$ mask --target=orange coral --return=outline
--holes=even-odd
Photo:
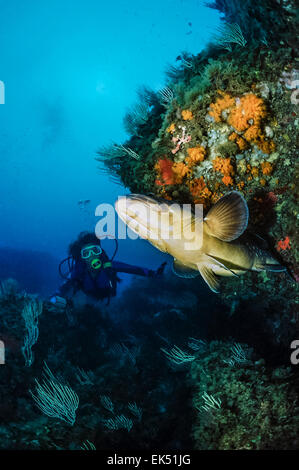
[[[233,98],[228,94],[221,91],[217,91],[222,97],[217,99],[216,102],[210,105],[209,115],[213,117],[216,122],[224,121],[231,125],[236,130],[229,137],[229,141],[235,141],[241,151],[245,150],[250,142],[251,143],[255,144],[261,149],[263,153],[268,154],[274,151],[275,145],[272,140],[266,140],[261,129],[261,124],[262,120],[266,115],[266,107],[263,99],[252,93],[248,93],[239,98]],[[226,109],[228,112],[228,116],[224,118],[222,112]],[[242,135],[238,135],[238,133],[243,133]]]
[[[256,125],[252,125],[245,131],[243,135],[244,137],[247,141],[252,141],[256,140],[261,136],[261,132],[260,128]]]
[[[234,127],[238,131],[245,131],[251,125],[249,121],[252,120],[252,124],[256,125],[260,125],[261,119],[266,116],[266,108],[263,100],[252,93],[250,93],[245,95],[237,101],[236,105],[231,111],[228,119],[228,123]]]
[[[231,141],[235,141],[238,137],[238,134],[235,132],[234,132],[227,138]]]
[[[176,124],[172,123],[170,125],[166,130],[166,132],[173,134],[175,131],[175,125]]]
[[[189,110],[183,110],[182,112],[182,116],[183,120],[192,120],[194,117],[191,111]]]
[[[237,144],[240,150],[245,150],[247,147],[247,142],[240,136],[237,133],[233,132],[229,137],[228,139],[231,141],[235,141]]]
[[[208,187],[202,175],[201,177],[187,180],[186,184],[190,192],[193,197],[194,203],[199,204],[203,204],[204,208],[208,208],[211,203],[215,203],[221,198],[223,194],[216,193],[212,193]]]
[[[235,139],[239,136],[238,135],[236,132],[232,132],[230,136],[229,135],[228,140],[233,140],[231,141],[237,140]]]
[[[187,184],[189,188],[192,193],[192,195],[194,191],[201,192],[206,186],[205,182],[203,177],[201,176],[202,177],[191,179],[193,180],[189,180]]]
[[[213,166],[214,170],[221,173],[225,176],[235,175],[234,174],[234,170],[232,165],[231,164],[231,158],[226,158],[216,157],[213,161]]]
[[[242,137],[238,137],[236,140],[236,142],[240,150],[245,150],[247,147],[248,146],[246,142]]]
[[[267,162],[263,162],[261,163],[262,173],[265,175],[271,175],[273,171],[273,165],[272,167],[271,163]]]
[[[182,162],[178,162],[180,163],[174,163],[172,167],[173,175],[174,173],[175,182],[176,184],[180,184],[185,176],[190,176],[191,172],[190,168],[184,163]]]
[[[231,177],[229,176],[223,176],[222,181],[226,186],[234,184],[233,183],[233,181]]]
[[[185,176],[191,176],[191,170],[186,164],[182,162],[176,163],[166,158],[159,160],[158,161],[155,166],[155,170],[157,171],[159,177],[156,181],[156,185],[159,186],[167,185],[180,184]]]
[[[261,186],[265,186],[266,185],[266,181],[263,177],[261,180],[260,178],[260,182]]]
[[[187,149],[188,155],[185,160],[188,165],[192,167],[193,166],[197,163],[203,161],[205,157],[205,148],[201,146],[199,147],[195,147]]]
[[[209,115],[214,118],[215,122],[220,122],[222,117],[222,113],[225,109],[229,109],[233,107],[235,104],[235,98],[233,98],[228,94],[220,90],[218,90],[218,95],[219,93],[222,97],[221,98],[217,98],[216,102],[211,104],[210,107]]]
[[[212,195],[211,191],[207,187],[203,177],[199,177],[201,178],[195,178],[192,180],[188,180],[187,184],[192,195],[195,203],[202,204],[206,207],[209,203],[209,199]]]
[[[278,241],[277,245],[276,247],[278,251],[284,250],[291,249],[290,243],[290,239],[289,236],[285,236],[287,237],[283,240]]]
[[[275,149],[275,145],[273,141],[272,140],[266,141],[263,135],[261,135],[259,140],[256,141],[256,143],[263,153],[268,154],[272,153]]]
[[[274,151],[275,147],[275,145],[273,141],[269,140],[269,141],[265,139],[265,137],[262,133],[261,129],[256,125],[252,125],[245,131],[243,135],[245,139],[249,142],[251,141],[257,145],[262,151],[264,153],[268,154]]]
[[[251,173],[254,178],[258,177],[259,173],[259,171],[257,167],[252,167]]]

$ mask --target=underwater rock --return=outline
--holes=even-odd
[[[145,157],[138,161],[123,159],[110,162],[109,170],[116,172],[133,193],[153,194],[174,202],[203,204],[205,212],[226,193],[232,190],[240,191],[248,203],[250,211],[249,230],[267,240],[267,247],[280,262],[288,268],[290,275],[279,276],[279,283],[275,275],[264,278],[248,273],[242,281],[233,279],[228,280],[220,295],[229,306],[231,297],[236,290],[243,299],[266,296],[274,309],[271,299],[280,298],[279,290],[283,290],[288,301],[282,307],[282,329],[285,331],[284,322],[289,322],[296,305],[299,253],[298,239],[296,232],[297,210],[295,180],[298,163],[296,159],[296,140],[298,113],[296,105],[292,101],[290,84],[297,72],[292,45],[291,31],[294,24],[294,4],[288,15],[281,4],[272,14],[277,18],[276,28],[278,36],[270,42],[243,16],[249,4],[243,5],[237,13],[228,2],[224,2],[225,17],[242,18],[242,32],[249,28],[246,47],[233,48],[229,51],[220,48],[210,56],[210,48],[194,57],[194,67],[182,70],[182,74],[167,84],[172,91],[172,99],[164,105],[160,120],[154,123],[155,109],[149,118],[150,130],[142,129],[136,150]],[[259,6],[250,1],[250,9],[263,11],[264,22],[269,22],[269,11],[264,2]],[[195,148],[204,150],[196,161],[189,157]],[[279,242],[287,237],[291,242],[281,250]],[[215,8],[222,9],[223,3],[215,2]],[[126,144],[133,149],[135,141],[131,140]],[[160,162],[167,162],[167,170],[161,166]],[[275,202],[270,202],[271,193],[276,197]],[[283,21],[287,21],[288,28],[283,27]],[[182,110],[189,119],[184,120]],[[174,144],[173,137],[180,139]]]
[[[194,414],[193,437],[196,449],[223,450],[261,450],[296,449],[298,445],[297,423],[299,414],[299,408],[297,392],[299,383],[297,374],[289,368],[283,367],[273,370],[260,358],[253,363],[242,361],[234,362],[232,350],[235,346],[234,343],[215,341],[210,343],[206,352],[202,352],[196,361],[192,362],[189,379],[193,389],[193,400]],[[241,351],[246,350],[246,345],[239,345]]]

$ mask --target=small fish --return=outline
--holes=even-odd
[[[219,276],[238,276],[249,271],[268,271],[283,272],[287,269],[280,265],[267,250],[259,248],[254,242],[240,239],[248,225],[249,213],[247,203],[241,194],[235,190],[224,195],[210,210],[206,216],[200,220],[194,213],[189,215],[190,225],[196,230],[201,229],[201,237],[198,237],[197,245],[191,249],[186,249],[190,240],[186,238],[183,221],[186,217],[184,206],[142,195],[133,194],[119,198],[115,205],[116,210],[120,218],[136,233],[146,239],[161,251],[169,254],[174,257],[173,270],[180,277],[191,278],[201,275],[212,291],[219,293]],[[155,217],[148,215],[150,211]],[[166,232],[167,236],[163,236]]]

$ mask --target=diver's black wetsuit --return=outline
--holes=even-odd
[[[72,297],[78,290],[82,290],[85,294],[98,300],[111,297],[116,295],[117,282],[119,281],[116,273],[125,273],[139,275],[147,277],[154,277],[158,272],[149,269],[127,264],[122,262],[116,261],[111,262],[107,260],[103,265],[103,266],[95,276],[92,276],[85,263],[80,260],[76,261],[67,281],[62,285],[55,295],[68,298]]]

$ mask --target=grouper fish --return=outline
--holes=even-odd
[[[136,194],[119,197],[114,206],[119,216],[129,227],[134,232],[151,243],[161,251],[170,254],[173,258],[173,270],[178,276],[191,278],[201,275],[212,291],[218,293],[220,288],[219,281],[219,276],[238,276],[249,271],[272,271],[281,272],[287,270],[263,247],[259,247],[257,243],[245,240],[243,235],[248,225],[249,212],[247,204],[243,196],[238,191],[232,191],[223,196],[209,211],[205,217],[201,216],[182,205],[152,197]],[[190,233],[194,236],[190,244]]]

